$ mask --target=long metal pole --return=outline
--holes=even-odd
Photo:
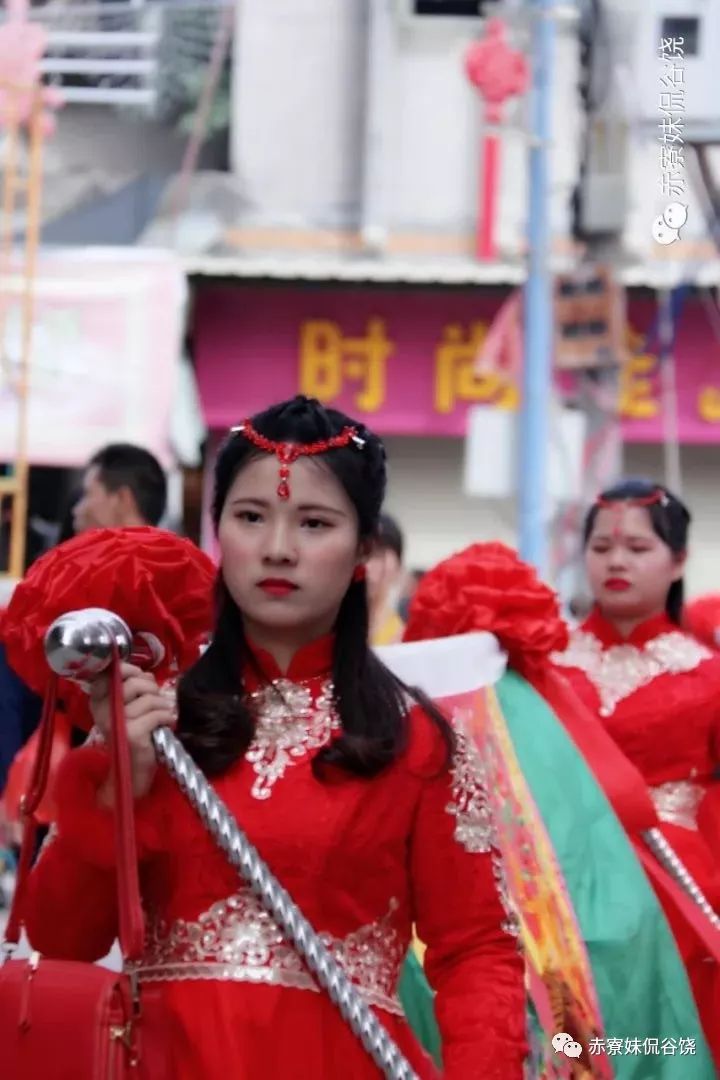
[[[368,248],[381,252],[386,243],[388,231],[388,197],[390,186],[387,163],[392,160],[391,143],[394,132],[394,116],[393,103],[396,99],[394,84],[396,65],[396,14],[392,0],[370,0],[367,5],[368,19],[363,164],[362,227],[363,240]]]
[[[554,46],[553,0],[533,0],[532,63],[533,67],[531,143],[529,157],[528,252],[528,276],[525,288],[525,335],[518,477],[521,556],[543,573],[547,572],[549,515],[548,471],[551,413],[552,342],[552,295],[549,222],[550,213],[549,148],[551,133],[552,88],[551,75]]]
[[[682,498],[682,474],[680,448],[676,369],[674,354],[674,341],[675,333],[672,290],[667,287],[659,290],[658,296],[659,314],[659,331],[658,335],[660,348],[663,413],[664,454],[665,464],[665,482],[674,493]]]

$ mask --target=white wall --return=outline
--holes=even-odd
[[[365,0],[245,0],[239,4],[234,47],[232,161],[249,214],[258,221],[290,226],[311,223],[330,225],[358,211],[361,176],[359,151],[362,143],[366,22]]]
[[[234,60],[232,159],[245,202],[245,216],[260,223],[307,225],[357,224],[362,191],[367,32],[367,5],[361,0],[245,0],[239,5]],[[394,45],[385,118],[392,157],[387,166],[390,225],[398,229],[438,229],[457,234],[471,231],[476,220],[482,127],[480,98],[464,75],[463,56],[483,26],[478,20],[427,19],[410,21],[394,18],[391,37]],[[562,234],[569,228],[569,196],[577,174],[579,138],[578,47],[572,31],[559,31],[554,68],[554,136],[552,145],[553,227]],[[510,129],[503,136],[498,238],[507,250],[519,250],[524,232],[527,141],[517,129],[526,125],[525,102],[507,113]],[[514,47],[528,48],[527,38],[516,38]]]
[[[476,541],[497,539],[513,544],[515,536],[515,514],[510,501],[492,501],[465,497],[462,490],[463,458],[463,440],[451,438],[398,438],[385,438],[390,468],[387,510],[397,518],[406,534],[408,565],[413,568],[427,569],[442,558]]]
[[[243,196],[245,220],[285,226],[352,227],[358,224],[362,193],[368,6],[361,0],[245,0],[239,5],[234,60],[233,160]],[[391,60],[382,84],[386,98],[387,194],[390,229],[468,235],[476,223],[482,130],[480,97],[464,76],[463,58],[471,42],[483,31],[482,21],[463,19],[402,19],[391,15]],[[650,226],[669,200],[662,194],[658,133],[661,62],[657,50],[662,15],[701,15],[709,62],[687,59],[688,102],[702,81],[703,92],[694,95],[718,127],[720,106],[711,105],[720,53],[720,0],[605,0],[610,39],[606,82],[631,130],[627,181],[629,205],[624,241],[635,258],[659,257]],[[570,199],[577,177],[584,116],[579,95],[579,51],[573,24],[558,25],[553,72],[553,129],[551,141],[552,229],[557,237],[570,232]],[[509,107],[502,142],[497,238],[506,255],[522,251],[526,210],[528,101]],[[692,151],[686,153],[689,219],[681,237],[690,241],[707,237],[705,202],[695,176]],[[512,45],[529,53],[528,27],[518,20],[512,24]],[[720,176],[720,147],[713,152]],[[656,115],[650,105],[658,99]]]
[[[409,567],[426,569],[448,555],[476,541],[499,540],[514,545],[516,541],[514,509],[510,503],[468,498],[461,491],[463,444],[461,439],[429,439],[387,438],[386,442],[390,466],[390,481],[387,508],[400,522],[406,534],[408,547],[407,562]],[[690,561],[687,575],[689,595],[720,589],[720,503],[718,499],[718,481],[720,477],[720,445],[705,448],[691,447],[683,449],[684,495],[694,515]],[[626,474],[663,478],[663,454],[660,446],[631,446],[626,449]]]
[[[391,216],[396,226],[429,226],[449,229],[472,228],[476,219],[481,158],[482,114],[481,98],[465,77],[463,59],[478,30],[464,21],[426,20],[424,24],[402,29],[398,34],[397,109],[397,141]],[[558,234],[569,230],[569,198],[577,176],[580,127],[578,84],[578,49],[575,37],[563,30],[557,37],[553,78],[553,134],[551,152],[552,201],[551,206],[552,227]],[[511,103],[506,110],[507,129],[502,138],[499,214],[497,240],[508,253],[520,249],[525,228],[527,142],[522,129],[527,127],[527,100]],[[514,38],[513,48],[528,49],[527,39]]]

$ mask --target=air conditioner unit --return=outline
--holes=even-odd
[[[720,67],[720,4],[715,0],[643,0],[636,18],[634,40],[634,92],[631,96],[637,103],[637,116],[641,121],[661,123],[662,110],[661,94],[682,93],[682,107],[671,110],[683,116],[686,126],[696,123],[717,122],[718,112],[717,98],[718,74]],[[677,41],[677,55],[668,57],[669,63],[664,63],[661,42],[670,39]],[[675,86],[663,80],[673,63],[683,70]],[[664,98],[666,104],[671,105],[673,98]]]
[[[475,20],[488,14],[492,14],[492,9],[496,6],[497,0],[396,0],[396,8],[398,17],[403,23],[408,21],[418,24],[430,25],[434,22],[441,25],[445,20],[470,19]]]
[[[608,108],[605,112],[590,119],[587,133],[586,156],[585,164],[579,180],[577,226],[578,234],[584,237],[622,233],[625,225],[628,201],[627,152],[628,129],[624,120],[616,115],[614,108]]]
[[[463,492],[469,496],[489,498],[508,498],[518,491],[520,414],[486,406],[475,406],[468,411],[464,461]],[[548,454],[547,496],[554,501],[572,501],[582,496],[584,448],[587,431],[587,419],[583,412],[560,406],[553,403]]]

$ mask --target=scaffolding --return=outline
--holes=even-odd
[[[4,469],[0,479],[0,502],[3,540],[9,527],[9,542],[0,564],[0,577],[21,578],[25,567],[29,469],[29,422],[30,380],[35,290],[41,213],[43,145],[47,127],[46,98],[44,88],[39,84],[0,81],[0,131],[2,135],[2,199],[0,214],[0,391],[14,403],[16,418],[16,439],[14,459]],[[18,292],[15,284],[18,279],[20,296],[20,350],[17,358],[10,355],[7,330],[9,308]]]

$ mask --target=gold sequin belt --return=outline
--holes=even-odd
[[[697,831],[697,816],[700,803],[705,793],[705,789],[700,783],[685,781],[670,781],[649,789],[651,797],[661,821],[688,829]]]
[[[157,919],[150,919],[144,954],[138,963],[127,968],[137,973],[141,982],[192,980],[213,980],[271,985],[319,992],[319,987],[292,946],[286,941],[277,925],[250,892],[243,891],[216,903],[194,921],[178,920],[168,925]],[[398,905],[394,899],[386,916],[341,938],[324,933],[319,936],[369,1004],[399,1015],[404,1014],[396,993],[406,946],[390,920]]]

